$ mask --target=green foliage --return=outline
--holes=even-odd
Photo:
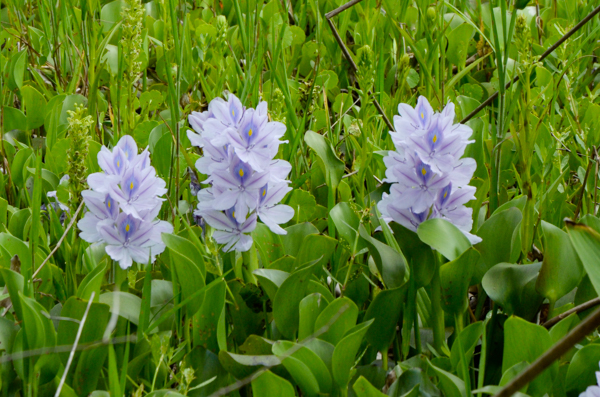
[[[345,1],[211,0],[0,1],[0,396],[213,396],[457,396],[496,394],[596,309],[579,310],[576,306],[597,299],[600,289],[600,231],[598,183],[600,96],[597,59],[600,22],[595,16],[544,59],[540,56],[598,5],[592,1],[480,1],[362,0],[329,19],[326,15]],[[188,114],[207,110],[209,102],[227,92],[235,93],[249,109],[267,100],[270,120],[285,123],[286,131],[276,158],[291,162],[291,192],[281,201],[295,210],[280,236],[260,222],[252,233],[253,245],[247,253],[223,253],[213,237],[214,230],[192,214],[199,201],[192,185],[206,181],[193,164],[206,153],[190,144]],[[436,112],[452,101],[459,122],[498,91],[499,95],[466,123],[473,131],[467,153],[478,165],[470,185],[476,188],[470,232],[483,240],[475,245],[447,219],[431,219],[411,230],[383,218],[376,205],[389,190],[383,157],[395,147],[384,117],[392,121],[401,102],[414,107],[420,94],[428,98]],[[111,149],[127,133],[142,148],[148,147],[157,174],[167,182],[168,194],[158,217],[174,225],[174,234],[161,236],[167,248],[154,261],[122,271],[100,245],[91,245],[79,238],[77,209],[90,174],[101,171],[96,158],[103,145]],[[593,331],[514,395],[572,397],[597,382],[600,338]],[[343,52],[330,26],[335,27],[357,69]]]

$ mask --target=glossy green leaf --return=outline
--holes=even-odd
[[[284,280],[277,292],[273,301],[273,316],[279,330],[282,334],[288,338],[293,338],[298,329],[299,323],[299,303],[305,297],[308,286],[308,282],[318,263],[313,263],[297,270]]]
[[[517,208],[513,207],[500,212],[496,212],[478,229],[477,234],[483,241],[477,244],[475,248],[480,252],[483,262],[477,269],[477,276],[480,280],[487,270],[499,263],[511,261],[511,253],[513,236],[522,218],[521,211]]]
[[[317,293],[312,293],[301,300],[299,306],[299,321],[298,340],[300,341],[312,335],[315,330],[314,326],[318,317],[328,304],[321,294]]]
[[[405,284],[406,261],[402,254],[396,251],[392,248],[377,240],[371,237],[362,224],[359,228],[360,235],[365,241],[370,253],[374,260],[387,288],[392,289],[400,287]]]
[[[336,188],[340,182],[345,170],[344,163],[337,157],[330,144],[323,136],[313,131],[308,130],[305,135],[304,139],[307,145],[316,152],[318,156],[324,164],[326,173],[326,180],[329,187]]]
[[[583,266],[571,242],[567,233],[552,225],[542,220],[541,224],[543,232],[544,250],[544,257],[538,279],[536,285],[536,290],[551,302],[555,302],[560,298],[575,288],[580,282],[584,275]]]
[[[339,341],[334,350],[332,360],[332,369],[333,377],[337,385],[342,389],[346,389],[351,378],[351,370],[354,365],[355,357],[359,350],[363,339],[369,328],[373,324],[373,319],[360,324],[348,331],[344,338]]]
[[[351,328],[355,326],[358,316],[358,308],[355,303],[346,297],[342,297],[333,301],[320,313],[315,322],[314,329],[315,333],[319,334],[318,338],[327,341],[335,346]]]
[[[97,266],[89,273],[85,277],[80,284],[77,290],[76,296],[81,299],[88,300],[93,292],[95,292],[95,300],[98,300],[100,295],[100,288],[104,279],[105,272],[106,268],[106,262],[102,262]]]
[[[552,346],[552,342],[549,333],[545,328],[529,322],[517,317],[510,317],[504,324],[504,348],[502,364],[502,371],[503,373],[516,364],[524,361],[531,363]],[[542,396],[549,391],[556,376],[558,369],[558,364],[555,362],[531,382],[528,389],[528,394],[534,397],[538,397]]]
[[[361,375],[352,386],[355,393],[357,397],[382,397],[387,396],[384,394],[368,382],[368,380]]]
[[[366,336],[366,340],[378,351],[385,351],[391,344],[393,339],[396,335],[396,327],[402,312],[402,304],[399,303],[405,300],[406,292],[406,287],[399,288],[384,290],[378,293],[374,300],[370,304],[364,316],[364,322],[373,319],[373,326],[368,329]]]
[[[489,297],[500,305],[506,313],[524,316],[529,319],[536,314],[543,299],[535,290],[535,284],[541,267],[541,263],[535,263],[527,265],[516,265],[504,263],[500,263],[491,268],[485,275],[482,281],[482,285]]]
[[[591,282],[596,292],[600,294],[600,267],[598,267],[598,263],[600,263],[600,234],[592,228],[583,224],[579,224],[567,223],[567,230],[573,246],[579,257],[583,266],[586,271]]]
[[[286,380],[276,375],[269,371],[266,371],[251,382],[253,395],[258,396],[270,396],[291,397],[295,397],[294,387]]]
[[[290,373],[294,379],[300,379],[306,377],[311,378],[305,374],[298,374],[294,372],[298,370],[304,371],[304,367],[297,365],[288,365],[288,358],[293,358],[298,360],[304,364],[312,373],[318,384],[319,391],[322,393],[330,393],[332,389],[332,379],[329,370],[321,358],[314,352],[308,348],[288,341],[279,341],[273,344],[273,353],[281,359],[284,366]]]
[[[582,348],[575,353],[568,368],[566,380],[566,390],[578,392],[585,390],[588,386],[597,385],[596,371],[599,371],[598,364],[600,361],[600,345],[596,344],[590,344]]]
[[[335,224],[337,230],[339,234],[348,244],[353,253],[355,254],[367,246],[364,241],[359,235],[359,231],[358,231],[360,223],[359,219],[348,203],[343,202],[337,204],[330,212],[330,216]]]
[[[438,251],[449,260],[452,261],[456,259],[469,248],[471,244],[465,235],[455,226],[445,219],[435,218],[426,221],[420,224],[417,230],[417,234],[422,241]]]
[[[472,247],[468,249],[456,259],[450,262],[443,264],[440,268],[440,277],[442,289],[442,307],[447,313],[461,315],[466,311],[468,302],[468,291],[470,284],[471,278],[475,270],[475,267],[480,257],[479,253]]]

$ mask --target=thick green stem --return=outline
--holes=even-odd
[[[441,303],[442,296],[441,295],[441,286],[439,265],[439,261],[436,259],[436,269],[428,289],[431,302],[431,309],[432,313],[431,320],[431,325],[433,329],[434,343],[434,348],[440,353],[445,342],[445,325],[444,314]]]
[[[469,369],[469,363],[466,362],[466,358],[465,354],[460,337],[460,335],[464,327],[464,318],[462,314],[455,314],[455,333],[456,337],[454,343],[457,343],[459,354],[462,374],[465,385],[466,396],[471,396],[471,383]]]

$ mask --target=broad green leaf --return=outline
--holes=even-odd
[[[599,371],[598,364],[600,361],[600,345],[596,344],[590,344],[577,351],[573,357],[567,371],[566,382],[566,390],[578,392],[584,391],[588,386],[597,385],[596,371]]]
[[[28,85],[21,88],[21,93],[23,97],[23,105],[25,109],[27,122],[26,126],[27,130],[38,128],[44,124],[47,101],[40,92]]]
[[[304,367],[295,365],[288,366],[288,358],[290,357],[298,360],[304,364],[312,373],[317,381],[320,393],[330,393],[332,388],[332,379],[328,368],[318,355],[307,347],[298,345],[292,342],[286,341],[278,341],[272,347],[273,353],[281,359],[284,366],[290,373],[294,379],[306,377],[306,374],[297,374],[293,371],[299,370],[304,371]],[[291,355],[287,352],[293,348]]]
[[[460,68],[464,67],[467,56],[467,52],[469,44],[474,32],[474,28],[465,22],[454,29],[447,35],[449,44],[446,51],[446,55],[449,61]]]
[[[414,277],[417,288],[427,286],[430,282],[433,276],[436,264],[432,249],[426,244],[422,242],[416,232],[409,230],[395,222],[391,222],[390,226],[399,245],[409,265],[411,271],[411,277]],[[412,263],[415,266],[410,266]]]
[[[440,268],[440,277],[442,289],[442,306],[445,311],[451,314],[461,315],[466,311],[468,302],[468,290],[475,267],[480,257],[479,253],[475,249],[471,247],[456,259],[450,262],[443,264]]]
[[[517,317],[510,317],[504,324],[504,348],[502,364],[502,373],[506,372],[508,369],[521,362],[525,361],[531,363],[552,346],[552,342],[548,331],[543,327],[529,322]],[[558,371],[558,363],[555,362],[531,382],[528,389],[528,394],[534,397],[538,397],[542,396],[549,391],[556,376]]]
[[[315,151],[324,164],[326,173],[326,180],[328,187],[336,189],[345,171],[344,164],[336,155],[329,142],[321,135],[313,131],[308,130],[306,133],[304,139],[308,146]]]
[[[362,376],[360,376],[353,385],[353,389],[357,397],[384,397],[387,396],[372,385]]]
[[[387,288],[392,289],[400,287],[405,284],[406,261],[402,254],[396,251],[392,248],[377,240],[369,235],[364,226],[360,225],[359,230],[360,235],[365,241],[370,253],[374,260]]]
[[[334,350],[332,360],[332,369],[333,377],[337,385],[342,389],[346,389],[351,378],[351,370],[354,365],[355,357],[358,352],[364,337],[369,328],[373,324],[373,319],[360,324],[348,331],[344,338],[339,341]]]
[[[193,330],[194,328],[193,339],[194,345],[198,346],[202,346],[212,351],[218,351],[217,328],[219,320],[225,306],[225,301],[226,285],[224,281],[219,281],[217,285],[211,291],[211,293],[206,295],[199,310],[195,314],[193,318]]]
[[[294,337],[299,325],[299,303],[305,297],[308,286],[308,281],[312,275],[316,267],[316,262],[295,271],[282,283],[277,292],[273,301],[273,316],[279,330],[283,335],[290,339]]]
[[[290,206],[294,211],[294,216],[291,220],[295,223],[301,223],[314,220],[313,215],[316,209],[316,201],[313,195],[306,191],[299,189],[294,189],[290,194],[286,204]]]
[[[104,277],[106,266],[106,262],[102,262],[97,266],[89,273],[85,277],[80,284],[77,290],[76,296],[81,299],[86,300],[90,298],[92,292],[95,292],[95,300],[98,300],[100,295],[100,288],[104,279]]]
[[[307,222],[291,226],[285,229],[287,233],[281,236],[281,240],[283,244],[285,254],[294,257],[296,257],[306,236],[313,234],[318,234],[319,230],[312,224]]]
[[[404,301],[406,294],[406,288],[401,288],[390,289],[379,292],[375,298],[370,304],[364,316],[364,322],[373,319],[373,326],[367,331],[366,338],[370,345],[374,347],[377,351],[385,351],[390,345],[396,335],[396,326],[400,318],[402,311],[402,304],[398,303]]]
[[[500,263],[491,268],[485,275],[482,280],[482,285],[489,297],[500,305],[507,314],[515,314],[529,318],[537,312],[543,299],[535,290],[535,284],[541,267],[541,263],[535,263],[527,265],[517,265],[504,263]]]
[[[332,255],[337,244],[337,240],[328,236],[322,235],[307,235],[304,239],[300,248],[297,254],[295,267],[297,268],[305,264],[317,260],[317,267],[320,268],[327,265]]]
[[[278,270],[270,269],[256,269],[253,273],[258,279],[260,285],[265,291],[270,299],[274,301],[277,291],[283,282],[288,278],[290,274],[286,272]]]
[[[286,380],[276,375],[269,371],[266,371],[252,381],[252,391],[254,396],[267,396],[290,397],[295,397],[294,387]]]
[[[191,242],[181,237],[175,235],[163,233],[162,237],[165,244],[169,249],[169,254],[174,271],[182,292],[182,298],[184,299],[192,295],[199,289],[205,286],[205,272],[204,263],[200,255]],[[191,316],[197,312],[202,303],[202,298],[191,300],[186,306],[187,313]],[[195,258],[189,256],[198,254]]]
[[[198,389],[190,390],[187,396],[194,397],[205,397],[210,395],[219,389],[232,383],[232,379],[220,363],[217,355],[202,347],[199,346],[192,349],[183,359],[183,367],[194,369],[194,379],[190,385],[190,389],[198,386],[204,383],[208,382],[206,385]]]
[[[560,298],[575,288],[580,282],[584,275],[583,266],[571,242],[567,233],[554,226],[542,220],[541,224],[543,232],[544,252],[544,257],[538,279],[536,285],[536,290],[551,302],[555,302]]]
[[[573,246],[579,257],[583,266],[586,271],[591,282],[596,292],[600,294],[600,268],[597,263],[600,263],[600,234],[592,228],[583,224],[576,224],[568,222],[567,225],[567,230]]]
[[[426,221],[420,224],[417,230],[417,234],[422,241],[438,251],[451,262],[456,259],[468,249],[471,245],[467,237],[455,226],[447,220],[439,218],[434,218]]]
[[[338,204],[330,210],[330,215],[340,236],[348,243],[353,254],[355,254],[366,247],[364,240],[360,238],[358,230],[360,223],[359,219],[348,203],[344,202]]]
[[[203,257],[199,249],[189,240],[180,236],[172,234],[163,233],[162,236],[163,241],[170,250],[176,252],[180,255],[187,257],[200,271],[203,277],[206,277],[206,271]]]
[[[5,268],[0,268],[0,274],[1,274],[10,297],[16,316],[18,320],[23,320],[23,314],[21,302],[19,298],[19,293],[22,293],[24,288],[24,279],[22,275],[12,270]]]
[[[138,324],[141,307],[141,299],[137,296],[127,292],[117,291],[112,292],[106,292],[101,295],[99,299],[101,303],[107,304],[110,308],[111,313],[117,314],[136,325]]]
[[[439,386],[444,396],[449,397],[467,397],[465,388],[464,381],[459,378],[455,375],[440,368],[434,365],[430,361],[429,365],[434,371],[438,377],[439,381]]]
[[[270,229],[265,225],[261,223],[257,223],[255,230],[252,233],[252,237],[260,255],[260,257],[263,262],[263,267],[266,268],[270,267],[270,264],[283,257],[285,254],[282,240],[280,236],[270,231]]]
[[[314,333],[315,329],[314,327],[316,320],[320,314],[328,304],[321,294],[317,293],[312,293],[301,300],[299,306],[299,321],[298,340],[300,341],[310,336]]]
[[[320,313],[315,322],[314,329],[315,333],[325,332],[321,333],[317,338],[327,341],[335,346],[351,328],[355,326],[358,315],[358,307],[349,298],[343,297],[333,301]]]
[[[510,262],[513,235],[521,221],[522,217],[521,211],[517,208],[513,207],[504,211],[496,212],[478,229],[477,234],[483,241],[477,244],[475,248],[480,252],[483,262],[477,269],[477,278],[481,279],[487,270],[499,263],[506,262]]]

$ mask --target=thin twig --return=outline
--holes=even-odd
[[[61,391],[64,384],[74,357],[77,346],[82,333],[83,328],[92,303],[95,295],[95,291],[93,291],[89,299],[86,309],[84,313],[77,332],[74,343],[71,350],[69,357],[62,376],[58,387],[56,391],[55,396],[56,397],[60,396]]]
[[[568,32],[564,35],[555,43],[544,52],[540,57],[538,61],[539,63],[543,60],[567,40],[582,27],[588,22],[596,15],[600,12],[600,5],[589,14],[583,19],[574,27]],[[461,121],[462,124],[467,122],[498,97],[500,91],[497,91],[489,97],[483,102],[474,110]],[[506,84],[505,89],[508,89],[511,85],[519,80],[519,76],[517,76],[511,81]]]
[[[574,313],[579,313],[600,304],[600,298],[595,298],[584,303],[562,313],[550,319],[541,325],[548,329],[550,328],[559,322],[563,319],[569,316]]]
[[[44,266],[54,254],[60,247],[66,236],[68,232],[71,228],[75,222],[77,218],[79,213],[83,207],[85,201],[82,201],[76,211],[66,229],[54,248],[38,268],[32,275],[32,280],[39,273]]]
[[[61,353],[70,352],[72,349],[72,345],[60,345],[53,347],[47,347],[29,350],[2,356],[0,358],[0,364],[30,357],[45,355],[56,353]],[[123,336],[117,337],[105,341],[101,340],[77,345],[77,351],[84,351],[110,344],[133,343],[137,343],[137,337],[134,335],[127,335]]]
[[[338,13],[363,0],[352,0],[336,10],[335,10],[325,15],[334,37],[341,49],[343,54],[350,64],[355,73],[359,70],[353,59],[342,40],[335,26],[331,20],[327,16],[338,10],[337,14]],[[373,97],[373,103],[382,117],[384,121],[388,127],[391,131],[395,131],[393,125],[388,118],[377,100]],[[372,96],[372,92],[370,90],[367,95]]]
[[[515,377],[507,384],[493,397],[510,397],[536,378],[539,374],[552,364],[556,360],[566,353],[586,336],[595,330],[600,324],[600,308],[580,323],[549,350],[543,354],[522,372]]]

